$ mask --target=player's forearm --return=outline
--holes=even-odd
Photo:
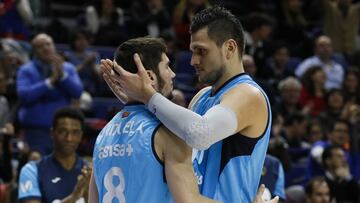
[[[217,105],[208,110],[205,115],[202,116],[185,108],[184,108],[173,103],[158,93],[156,93],[151,98],[148,104],[149,110],[157,116],[157,117],[166,127],[192,147],[198,149],[206,149],[215,143],[235,133],[237,128],[237,121],[236,114],[231,110],[221,105]]]

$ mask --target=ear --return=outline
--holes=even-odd
[[[156,81],[155,82],[156,77],[155,73],[151,70],[146,70],[147,73],[149,77],[152,82],[152,85],[155,85]]]
[[[226,59],[231,59],[234,55],[238,53],[239,49],[238,51],[238,46],[235,40],[231,39],[230,39],[224,42],[226,43],[224,43],[225,49],[225,55]]]

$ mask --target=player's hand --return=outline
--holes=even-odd
[[[152,95],[156,93],[156,92],[152,85],[152,81],[149,77],[148,73],[145,69],[138,54],[134,54],[134,60],[136,65],[139,71],[135,74],[129,72],[125,70],[119,65],[115,62],[114,63],[114,71],[118,74],[114,74],[112,77],[116,80],[115,81],[119,83],[124,93],[125,94],[129,97],[146,104],[150,99]]]
[[[265,185],[261,184],[259,189],[257,193],[253,202],[254,203],[278,203],[279,197],[277,196],[274,198],[268,201],[264,201],[262,198],[262,196],[265,190]]]
[[[112,68],[113,68],[113,61],[107,59],[105,60],[101,60],[100,67],[103,77],[107,84],[111,90],[120,101],[124,104],[125,104],[128,102],[128,98],[124,92],[122,90],[120,85],[116,82],[114,78],[114,74],[115,74]]]

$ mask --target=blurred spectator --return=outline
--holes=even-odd
[[[325,98],[326,94],[325,85],[326,77],[325,73],[322,68],[323,67],[317,66],[313,66],[308,69],[305,73],[302,78],[303,87],[301,91],[300,96],[299,102],[302,108],[302,112],[307,115],[318,116],[326,107],[326,103]]]
[[[266,62],[266,66],[265,68],[268,73],[267,74],[267,75],[269,82],[272,86],[276,88],[278,86],[278,82],[283,79],[289,76],[294,76],[294,71],[300,62],[300,60],[296,58],[292,57],[290,57],[288,48],[285,44],[279,43],[274,46],[272,56],[267,59]]]
[[[27,40],[30,35],[27,25],[31,23],[32,19],[32,11],[29,4],[29,0],[3,0],[0,4],[0,38],[11,38],[23,40]]]
[[[329,186],[326,181],[323,177],[315,177],[308,182],[305,188],[306,196],[306,203],[333,203],[331,200],[331,195]]]
[[[324,129],[330,129],[330,125],[332,125],[336,120],[340,119],[345,103],[345,99],[343,94],[341,90],[339,89],[332,89],[327,93],[326,98],[326,102],[327,106],[325,110],[326,111],[321,112],[319,116],[320,117],[321,125],[322,125]]]
[[[325,148],[330,145],[334,145],[341,146],[348,151],[350,150],[349,139],[350,141],[349,128],[349,123],[344,120],[337,120],[329,127],[331,127],[327,133],[327,139],[325,140],[321,140],[314,143],[311,148],[310,155],[308,160],[307,173],[308,178],[311,178],[318,175],[324,175],[324,171],[322,165],[322,155],[324,151]]]
[[[265,63],[266,59],[270,56],[270,46],[268,41],[267,41],[271,33],[273,24],[273,19],[269,16],[265,14],[259,13],[252,13],[244,19],[244,24],[245,30],[244,35],[246,44],[245,47],[245,53],[253,56],[254,60],[256,64],[259,68],[258,72],[258,76],[265,79],[267,78],[265,67]]]
[[[4,72],[0,71],[0,129],[4,127],[6,123],[8,123],[10,120],[10,110],[7,98],[3,96],[6,92],[6,80]]]
[[[172,27],[170,15],[166,9],[163,4],[163,0],[137,0],[132,2],[132,7],[131,9],[129,26],[132,37],[139,37],[146,36],[159,37],[161,33],[171,31]]]
[[[306,31],[308,23],[303,14],[302,7],[302,0],[281,0],[281,7],[280,11],[277,16],[277,23],[278,23],[275,35],[275,38],[285,41],[289,47],[291,53],[297,56],[303,56],[307,49],[306,45],[308,45],[309,38],[307,35]]]
[[[358,202],[359,198],[359,190],[360,188],[357,182],[352,176],[350,172],[349,165],[346,158],[344,150],[339,146],[328,146],[324,151],[322,155],[323,167],[324,165],[326,180],[330,188],[331,193],[336,199],[337,203],[354,202]]]
[[[98,45],[115,46],[119,44],[128,38],[128,29],[126,25],[126,20],[124,12],[122,9],[115,6],[113,0],[100,0],[95,2],[97,3],[86,8],[86,28],[95,36],[95,40],[94,44]]]
[[[77,148],[82,138],[84,121],[84,116],[78,110],[66,107],[58,110],[55,114],[53,120],[52,138],[54,141],[54,149],[52,154],[47,156],[36,162],[32,161],[27,164],[21,169],[19,183],[18,195],[20,202],[30,203],[31,202],[76,202],[80,199],[87,198],[88,185],[90,180],[91,168],[88,167],[86,161],[79,157],[76,153]],[[83,200],[82,202],[87,202]]]
[[[281,136],[286,140],[289,146],[288,152],[290,156],[293,163],[297,162],[302,161],[303,158],[307,157],[310,150],[310,145],[303,141],[306,134],[307,124],[307,120],[305,116],[299,113],[293,113],[288,115],[285,117],[284,124],[284,128],[282,132],[281,131]]]
[[[264,164],[260,181],[260,184],[265,184],[266,188],[266,189],[264,194],[269,194],[269,197],[266,198],[267,201],[271,199],[271,197],[279,196],[280,200],[280,202],[284,202],[285,198],[285,181],[284,170],[280,160],[275,157],[270,155],[266,155]]]
[[[71,99],[78,99],[83,91],[83,87],[75,68],[72,64],[63,61],[62,57],[57,54],[51,37],[45,34],[38,34],[32,41],[34,56],[33,60],[23,65],[18,72],[17,79],[17,91],[21,104],[18,115],[19,120],[23,127],[25,132],[25,138],[27,142],[32,150],[37,150],[43,154],[51,153],[52,143],[50,136],[51,119],[55,110],[60,107],[65,106],[70,104]]]
[[[29,54],[26,49],[26,45],[30,45],[26,43],[21,43],[12,39],[1,39],[0,41],[1,45],[0,50],[0,71],[4,73],[5,80],[6,86],[6,91],[2,93],[7,99],[9,103],[11,109],[17,104],[16,81],[16,75],[19,68],[24,63],[28,62],[29,58]]]
[[[320,66],[326,74],[327,78],[326,77],[325,89],[337,88],[341,88],[342,83],[344,78],[344,67],[333,59],[332,56],[333,55],[332,42],[330,38],[326,36],[321,36],[316,39],[315,43],[315,47],[314,49],[315,55],[306,59],[299,65],[295,71],[295,73],[298,77],[302,77],[308,69],[314,66]]]
[[[321,124],[319,120],[320,119],[314,118],[312,119],[311,119],[308,125],[307,132],[307,134],[306,141],[311,145],[317,142],[318,141],[325,139],[325,133]]]
[[[344,79],[342,90],[344,92],[346,101],[348,102],[360,104],[360,73],[359,69],[355,68],[350,68],[347,72]]]
[[[95,95],[96,93],[98,83],[100,83],[101,79],[99,66],[100,60],[100,55],[96,52],[89,49],[90,41],[90,37],[89,33],[84,30],[76,30],[72,35],[70,45],[71,50],[65,52],[64,54],[67,61],[71,63],[75,66],[77,71],[84,86],[84,89],[92,95]]]
[[[290,114],[297,112],[300,112],[301,108],[299,103],[300,93],[302,86],[300,82],[297,78],[293,77],[287,77],[279,82],[278,88],[280,96],[280,100],[277,105],[276,107],[277,111],[283,118]]]
[[[356,39],[358,35],[360,20],[360,3],[352,4],[352,0],[339,0],[335,1],[327,0],[321,0],[323,5],[324,19],[323,28],[326,35],[330,37],[333,43],[335,52],[339,52],[344,53],[350,56],[354,53],[356,46]]]
[[[12,180],[13,176],[13,174],[11,162],[11,157],[12,159],[10,148],[10,140],[13,135],[14,137],[14,127],[9,123],[5,124],[7,125],[1,126],[0,127],[0,172],[1,170],[0,177],[0,183],[4,182],[8,183]]]
[[[206,8],[210,7],[210,5],[207,0],[180,0],[178,4],[176,6],[173,13],[173,23],[175,34],[177,41],[177,45],[179,49],[184,50],[189,50],[190,38],[189,27],[190,29],[190,23],[194,15],[200,11]]]

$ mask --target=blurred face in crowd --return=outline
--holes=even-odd
[[[344,150],[337,148],[336,148],[331,151],[331,157],[326,160],[328,168],[334,170],[341,167],[348,166],[348,162],[347,162]]]
[[[323,136],[323,133],[321,127],[319,123],[312,123],[310,127],[309,132],[308,142],[310,143],[314,143],[319,140],[321,140]]]
[[[334,126],[334,128],[332,132],[330,132],[330,136],[329,139],[332,144],[336,145],[343,146],[349,142],[349,129],[347,125],[345,123],[341,122],[336,122]]]
[[[55,47],[52,39],[49,35],[45,34],[39,34],[33,39],[32,43],[34,52],[37,57],[42,61],[46,63],[50,63],[52,59],[52,57],[55,53]]]
[[[192,52],[191,65],[195,68],[199,81],[204,84],[213,85],[217,82],[219,82],[220,78],[224,75],[225,69],[225,60],[223,48],[225,43],[219,48],[215,42],[216,41],[211,40],[207,34],[208,28],[206,27],[199,30],[191,35],[191,39],[190,48]]]
[[[358,89],[359,85],[359,81],[356,75],[352,73],[348,73],[344,81],[344,85],[346,90],[351,93],[356,93],[356,92]]]
[[[57,119],[56,124],[56,125],[52,131],[52,136],[54,144],[54,151],[64,156],[69,156],[74,155],[77,149],[82,137],[83,132],[81,123],[79,120],[72,118],[65,117]]]
[[[341,110],[344,104],[344,98],[340,91],[337,91],[333,92],[330,96],[329,94],[328,102],[327,100],[329,108],[332,109],[337,110]]]
[[[308,195],[307,197],[308,203],[330,203],[330,190],[327,183],[324,181],[320,181],[322,182],[316,181],[312,186],[312,194]]]
[[[284,85],[284,86],[281,90],[281,95],[284,103],[290,105],[296,105],[298,103],[300,95],[301,87],[299,87],[295,84],[287,83],[289,84]]]
[[[277,64],[282,67],[285,66],[289,59],[289,56],[288,49],[284,47],[281,48],[277,50],[276,51],[274,55],[274,59]]]
[[[88,39],[83,34],[79,34],[76,38],[75,42],[74,43],[75,49],[78,51],[85,51],[85,50],[89,45]]]
[[[316,73],[315,71],[311,77],[313,82],[315,85],[324,86],[326,81],[326,76],[325,72],[321,69],[317,70]]]
[[[272,29],[273,28],[269,25],[263,24],[265,25],[261,25],[259,29],[258,27],[257,33],[258,31],[260,40],[264,40],[268,39],[269,35],[270,36]]]
[[[330,38],[326,36],[320,36],[316,41],[315,50],[316,56],[317,54],[320,58],[324,58],[326,59],[330,58],[333,51],[332,47],[332,43]]]

